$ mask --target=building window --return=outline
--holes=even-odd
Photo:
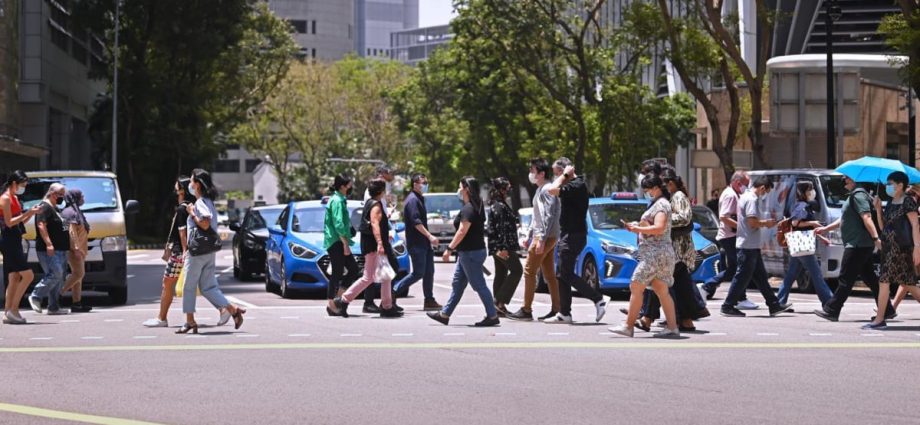
[[[216,160],[214,163],[214,172],[225,173],[236,173],[240,172],[240,161],[237,159],[224,159],[222,160]]]
[[[255,170],[259,165],[262,161],[258,159],[249,159],[245,160],[245,170],[247,173],[251,173],[255,171]]]
[[[306,34],[307,32],[307,21],[303,20],[290,20],[289,22],[293,28],[295,33],[302,34]]]
[[[311,50],[311,56],[312,58],[316,58],[316,50],[317,49],[313,48]]]
[[[317,35],[317,21],[315,20],[313,20],[311,24],[312,28],[311,29],[311,33],[315,35],[316,33]]]

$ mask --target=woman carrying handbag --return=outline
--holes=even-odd
[[[816,254],[807,255],[799,256],[790,256],[789,265],[782,284],[779,289],[777,296],[781,304],[786,304],[793,282],[802,278],[802,270],[807,274],[822,305],[830,300],[833,294],[824,278]],[[812,182],[806,181],[801,181],[796,184],[796,201],[788,219],[791,223],[791,232],[813,231],[816,227],[821,227],[821,223],[817,221],[812,205],[816,198],[816,191]],[[785,237],[788,241],[791,237],[791,233]],[[812,241],[817,240],[811,237]]]
[[[176,333],[183,334],[190,332],[198,333],[198,325],[194,316],[196,305],[196,291],[200,290],[201,294],[216,308],[220,311],[220,318],[217,325],[222,326],[233,318],[236,330],[241,327],[246,310],[230,303],[220,290],[216,272],[216,252],[220,250],[221,241],[216,231],[216,219],[218,214],[213,202],[218,193],[208,172],[201,169],[196,169],[191,173],[190,188],[196,195],[198,199],[194,204],[187,207],[188,217],[186,224],[188,231],[188,254],[185,265],[186,277],[183,292],[183,312],[187,315],[186,322]]]

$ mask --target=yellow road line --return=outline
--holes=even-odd
[[[294,343],[240,344],[201,344],[167,345],[81,346],[59,347],[8,347],[0,348],[0,354],[15,353],[63,353],[96,352],[161,351],[207,351],[230,350],[325,350],[330,349],[373,350],[424,350],[447,349],[578,349],[623,350],[650,349],[889,349],[920,349],[920,342],[884,343],[861,343],[805,342],[801,343],[765,342],[760,343],[730,342],[637,342],[625,341],[620,343],[604,342],[468,342],[394,343]]]
[[[53,419],[58,419],[62,420],[92,424],[109,425],[158,425],[152,422],[149,422],[117,418],[91,415],[47,409],[29,406],[3,403],[0,403],[0,411],[4,411],[23,415]]]

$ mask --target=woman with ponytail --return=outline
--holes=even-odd
[[[2,220],[0,220],[0,232],[2,232],[2,242],[0,246],[4,259],[3,264],[4,272],[8,274],[8,283],[6,287],[4,316],[2,322],[9,324],[24,324],[28,322],[19,314],[19,306],[23,295],[35,276],[28,265],[26,254],[23,249],[22,238],[24,231],[24,225],[29,221],[39,212],[39,204],[27,211],[23,211],[18,196],[25,192],[28,182],[28,178],[24,172],[17,170],[8,177],[3,187],[0,197],[0,209],[2,209]]]

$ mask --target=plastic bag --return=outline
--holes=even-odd
[[[176,297],[183,297],[186,278],[186,271],[188,263],[187,264],[188,258],[186,257],[186,261],[180,273],[176,283],[175,290]],[[201,296],[200,287],[196,287],[196,296]]]
[[[395,272],[390,265],[386,257],[380,257],[378,260],[375,273],[375,281],[377,282],[392,281],[396,276]]]

